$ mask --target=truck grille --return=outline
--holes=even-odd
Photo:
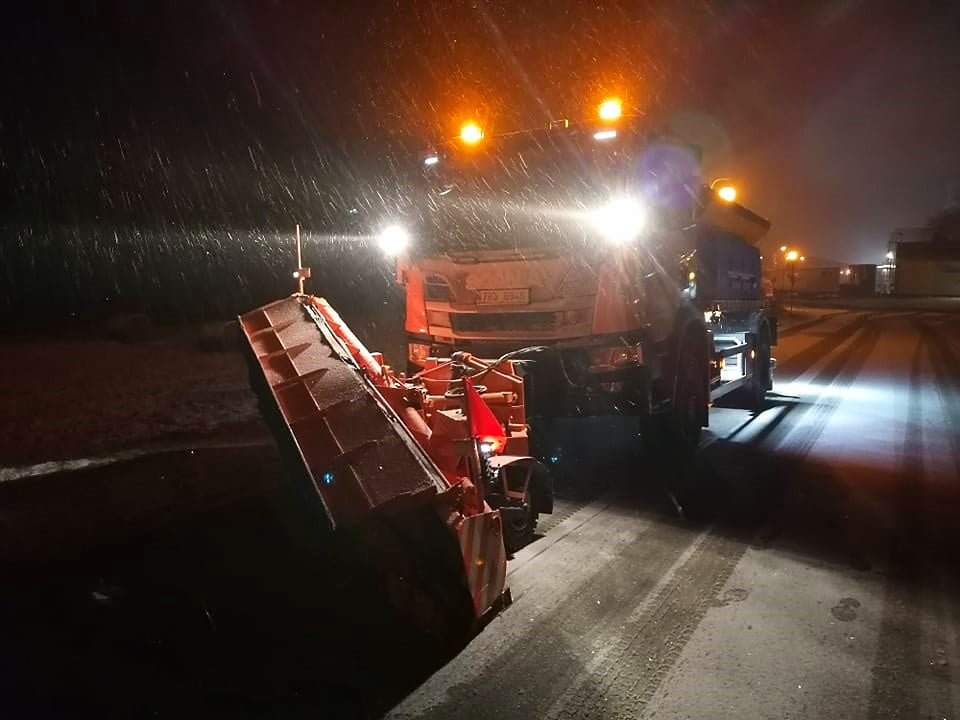
[[[442,277],[434,275],[430,275],[425,278],[424,287],[426,300],[442,301],[449,302],[451,298],[451,291],[449,285],[446,280]]]
[[[558,312],[520,312],[516,313],[451,313],[450,317],[452,329],[457,332],[540,331],[557,329],[560,325],[562,313]]]

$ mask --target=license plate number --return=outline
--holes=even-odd
[[[523,288],[521,289],[511,289],[479,290],[477,293],[477,305],[524,305],[529,304],[529,288]]]

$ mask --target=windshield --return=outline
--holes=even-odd
[[[522,132],[488,140],[475,147],[455,147],[438,158],[439,162],[427,169],[433,192],[441,199],[465,195],[512,198],[518,201],[547,202],[568,196],[583,198],[624,182],[629,174],[630,159],[638,149],[639,139],[635,133],[611,129],[597,130],[574,129],[565,131],[550,131]]]
[[[479,249],[546,248],[561,251],[586,241],[583,217],[593,209],[619,197],[642,197],[646,205],[687,205],[691,189],[699,185],[699,160],[692,148],[649,138],[632,128],[586,127],[516,133],[488,139],[476,146],[455,145],[431,156],[424,168],[428,192],[421,211],[423,226],[421,248],[427,251],[475,251]]]

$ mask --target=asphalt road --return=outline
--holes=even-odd
[[[508,570],[515,603],[468,646],[392,710],[391,718],[748,718],[829,717],[858,718],[955,718],[960,710],[960,316],[932,312],[829,312],[781,336],[775,389],[762,413],[715,407],[697,459],[689,467],[659,466],[649,459],[591,470],[607,490],[587,505],[560,503],[561,519],[512,561]],[[602,430],[586,437],[585,444],[609,440]]]

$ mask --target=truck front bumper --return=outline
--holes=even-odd
[[[543,343],[548,349],[528,356],[530,362],[518,370],[525,378],[527,413],[531,416],[549,416],[648,415],[651,409],[651,370],[647,365],[639,363],[612,368],[590,368],[585,356],[591,346],[566,347],[561,343],[550,345]],[[465,351],[485,359],[494,359],[517,349],[518,343],[460,340],[454,345],[437,343],[430,337],[409,334],[408,339],[408,369],[411,373],[419,371],[428,357],[448,357],[453,350]],[[624,342],[619,337],[606,339],[609,345],[604,344],[604,338],[594,338],[594,347],[612,346]]]

